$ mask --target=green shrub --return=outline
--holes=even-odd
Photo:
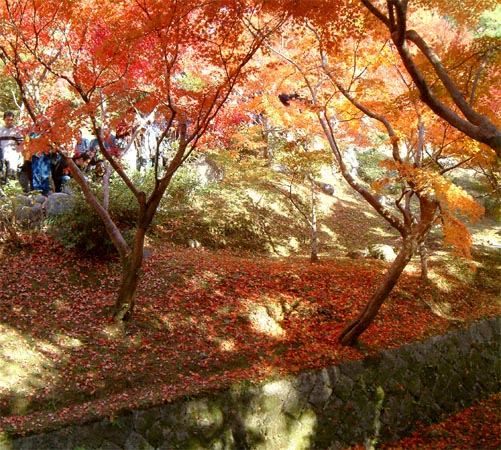
[[[500,184],[501,180],[499,176],[495,171],[485,173],[489,176],[479,174],[472,171],[464,170],[458,170],[450,180],[460,186],[473,196],[477,202],[485,208],[485,215],[501,223],[501,189]]]
[[[170,210],[168,216],[164,218],[164,225],[170,227],[172,241],[180,244],[184,244],[191,240],[200,242],[204,247],[216,249],[225,248],[237,248],[254,251],[264,251],[266,242],[261,238],[262,232],[259,225],[259,221],[252,217],[249,204],[244,197],[234,193],[232,195],[218,187],[217,192],[203,191],[195,202],[185,205],[182,209],[178,207]]]
[[[58,241],[65,247],[74,249],[83,254],[92,254],[107,255],[113,252],[114,248],[105,228],[104,223],[98,215],[85,200],[77,185],[72,183],[73,199],[72,210],[47,220],[47,233],[52,237]]]
[[[501,198],[494,196],[486,196],[482,198],[479,201],[485,209],[485,213],[487,217],[491,217],[498,222],[501,222]]]
[[[83,253],[107,255],[115,251],[102,220],[85,199],[78,185],[71,180],[69,186],[73,193],[74,202],[71,211],[51,219],[47,223],[47,230],[49,234],[60,242],[66,247],[75,249]],[[110,215],[119,228],[128,243],[132,242],[135,227],[137,223],[138,209],[137,201],[133,194],[118,176],[113,176],[110,181],[109,198],[109,211]],[[154,224],[164,221],[172,208],[185,206],[193,196],[198,186],[197,181],[182,168],[174,178],[160,205]],[[149,193],[154,182],[152,173],[142,174],[138,173],[132,176],[132,181],[139,189]],[[98,199],[103,199],[103,186],[95,183],[93,190]]]
[[[357,157],[359,164],[357,172],[362,180],[369,184],[378,179],[382,178],[386,176],[386,170],[379,166],[379,162],[384,158],[380,152],[377,148],[373,148],[366,151],[357,153]]]
[[[21,236],[26,235],[32,232],[37,233],[42,229],[43,223],[41,219],[33,220],[19,220],[16,216],[16,209],[20,207],[16,197],[23,195],[23,191],[16,180],[9,180],[1,187],[0,194],[0,239],[5,242],[20,244],[22,240]]]
[[[224,183],[202,186],[195,172],[188,166],[180,169],[175,175],[160,204],[150,232],[164,239],[168,239],[175,243],[186,245],[191,241],[197,241],[205,247],[214,249],[231,248],[261,253],[273,251],[276,246],[286,247],[291,238],[298,242],[302,242],[307,234],[302,220],[286,198],[275,193],[267,192],[264,188],[260,193],[264,201],[253,200],[243,186],[232,186]],[[48,224],[48,233],[67,247],[73,248],[83,253],[114,254],[114,248],[101,219],[87,203],[79,188],[75,183],[70,181],[74,199],[74,207],[67,213],[51,220]],[[109,213],[127,241],[131,244],[137,220],[137,201],[121,179],[115,176],[110,181]],[[133,183],[142,191],[149,192],[154,182],[152,173],[133,175]],[[102,186],[96,184],[93,188],[98,198],[102,198]]]
[[[244,186],[233,186],[223,182],[200,190],[189,203],[178,203],[163,216],[161,225],[163,232],[168,232],[169,239],[178,244],[187,244],[191,241],[196,241],[206,248],[217,249],[231,248],[257,253],[275,252],[279,247],[287,249],[290,239],[301,243],[308,234],[304,222],[286,198],[263,188],[259,189],[255,184],[253,191],[259,193],[259,199],[250,195]]]
[[[12,203],[8,196],[0,196],[0,237],[2,241],[9,241],[17,235],[16,224],[14,216],[13,207]]]

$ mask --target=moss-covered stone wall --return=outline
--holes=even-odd
[[[124,450],[222,449],[259,450],[342,449],[352,444],[396,439],[411,431],[416,421],[435,421],[441,414],[458,411],[491,393],[499,392],[501,387],[500,338],[501,318],[480,322],[469,328],[396,349],[381,352],[376,356],[251,387],[238,385],[226,391],[142,411],[135,411],[112,422],[106,421],[71,427],[43,435],[28,436],[3,443],[5,449],[42,450],[89,450],[93,449]]]

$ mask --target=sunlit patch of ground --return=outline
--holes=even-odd
[[[0,323],[0,397],[2,402],[9,402],[11,410],[22,413],[29,403],[29,397],[35,391],[43,390],[46,386],[50,386],[53,380],[58,378],[57,364],[64,358],[63,352],[55,345],[49,342],[33,339],[4,324]]]

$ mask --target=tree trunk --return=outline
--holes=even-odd
[[[117,226],[113,221],[108,210],[101,205],[94,195],[90,187],[82,173],[72,158],[65,156],[64,160],[70,169],[73,178],[80,187],[89,205],[95,210],[102,220],[113,244],[119,253],[122,264],[126,261],[130,250],[128,245]]]
[[[397,257],[388,270],[383,280],[364,308],[345,328],[338,337],[339,342],[343,345],[355,345],[359,337],[369,326],[373,321],[377,314],[381,306],[387,298],[416,250],[418,244],[416,238],[405,240]]]
[[[108,164],[106,162],[106,169],[105,173],[103,177],[103,205],[104,209],[109,210],[109,188],[110,180],[112,172],[112,167]]]
[[[428,251],[425,243],[423,241],[419,246],[419,252],[421,264],[421,281],[423,285],[427,284],[429,280],[428,275]]]
[[[116,302],[115,301],[113,320],[116,322],[128,321],[132,316],[134,310],[137,287],[138,287],[143,259],[144,239],[146,230],[140,227],[136,232],[133,247],[125,262],[122,274],[121,284]]]
[[[311,207],[311,250],[310,261],[314,263],[319,262],[318,249],[318,243],[317,220],[317,201],[316,186],[313,177],[311,177],[311,202],[312,200]]]

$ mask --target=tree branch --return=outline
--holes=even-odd
[[[73,160],[73,159],[67,156],[64,156],[65,162],[69,168],[73,177],[82,190],[85,197],[88,202],[94,209],[103,221],[106,229],[113,243],[119,254],[122,263],[124,263],[128,255],[130,250],[120,231],[111,218],[108,211],[101,205],[92,192],[88,184],[80,170]]]
[[[490,119],[474,110],[461,93],[436,54],[430,48],[417,32],[411,30],[405,31],[405,39],[400,39],[403,28],[397,31],[393,29],[390,20],[368,0],[361,0],[367,9],[387,27],[391,34],[394,43],[406,69],[420,93],[421,100],[431,108],[433,112],[457,129],[476,141],[486,144],[496,152],[497,156],[501,159],[501,132]],[[451,99],[463,114],[465,119],[437,98],[431,90],[430,86],[416,64],[408,47],[406,40],[412,41],[430,62],[434,70],[449,94]],[[395,0],[388,0],[388,7],[395,5],[399,14],[405,14],[406,10],[403,4]],[[402,27],[406,26],[403,16],[397,23]]]

